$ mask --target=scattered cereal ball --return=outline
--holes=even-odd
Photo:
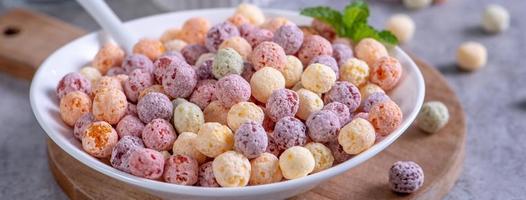
[[[200,128],[204,123],[204,116],[202,110],[198,106],[194,104],[189,102],[184,102],[186,103],[182,103],[175,108],[173,115],[173,122],[174,126],[178,132],[194,132],[194,133],[198,132]]]
[[[206,36],[205,42],[205,46],[207,47],[210,52],[216,52],[221,43],[222,43],[226,40],[232,37],[239,36],[240,36],[239,31],[236,26],[235,26],[229,22],[223,22],[218,24],[217,24],[210,28]]]
[[[139,101],[137,105],[137,111],[139,119],[145,123],[149,123],[154,119],[161,118],[167,120],[169,120],[172,116],[173,109],[173,105],[167,96],[161,93],[152,92],[146,95],[141,99]]]
[[[194,144],[197,150],[203,154],[209,157],[215,157],[224,152],[228,151],[232,149],[234,144],[234,136],[231,130],[227,126],[214,122],[206,122],[201,128],[197,134],[197,138],[194,140]]]
[[[311,142],[307,143],[304,147],[309,150],[312,154],[314,158],[315,162],[315,166],[313,172],[314,173],[322,171],[331,167],[332,167],[334,160],[334,158],[331,152],[331,150],[321,143]]]
[[[251,167],[251,174],[249,182],[250,185],[257,185],[268,184],[278,182],[282,180],[283,176],[281,170],[279,167],[279,159],[275,155],[268,153],[262,153],[260,156],[250,161]]]
[[[95,157],[100,158],[106,158],[110,156],[114,147],[118,141],[118,135],[111,125],[111,124],[103,121],[99,121],[90,124],[86,129],[84,134],[82,138],[82,146],[85,151],[89,154]]]
[[[276,30],[274,35],[273,38],[273,42],[274,42],[282,47],[287,55],[294,55],[300,48],[303,42],[304,36],[303,32],[299,29],[299,27],[294,24],[287,24],[280,27]]]
[[[285,150],[294,146],[302,146],[306,143],[307,139],[306,131],[307,129],[305,125],[299,120],[293,117],[284,117],[277,122],[274,129],[272,137],[273,137],[274,141],[273,141],[280,150]]]
[[[294,91],[287,89],[281,88],[283,89],[277,89],[273,91],[266,104],[267,115],[275,122],[284,117],[294,117],[299,109],[299,98],[298,94]]]
[[[449,119],[449,113],[447,108],[442,102],[436,101],[432,101],[430,102],[426,102],[423,106],[417,118],[417,123],[419,128],[427,132],[432,133],[436,132],[446,125]]]
[[[163,174],[165,161],[163,154],[158,151],[146,148],[140,148],[131,153],[129,160],[129,167],[131,174],[141,177],[151,179],[156,179],[160,178]]]
[[[71,92],[78,91],[82,92],[86,94],[91,94],[92,89],[91,88],[91,82],[89,81],[85,78],[79,73],[75,72],[71,72],[71,73],[66,74],[59,82],[56,89],[57,97],[60,99],[64,97],[67,94]]]
[[[251,29],[245,30],[248,31],[247,33],[242,36],[250,43],[252,47],[256,47],[260,44],[264,42],[272,42],[274,35],[272,31],[266,29],[253,28]],[[246,26],[242,26],[241,28],[246,28]]]
[[[201,165],[199,168],[198,177],[198,184],[202,187],[218,187],[220,186],[217,182],[214,175],[212,165],[213,162],[211,161]]]
[[[173,146],[172,150],[174,155],[185,155],[190,157],[194,159],[200,164],[205,162],[207,157],[205,155],[198,151],[194,145],[194,141],[196,140],[197,136],[197,134],[190,132],[183,132],[179,134],[177,138],[173,144]]]
[[[259,26],[260,25],[264,23],[265,19],[265,17],[263,13],[258,7],[251,4],[243,3],[241,5],[240,3],[236,9],[235,14],[239,14],[243,16],[253,25]]]
[[[175,131],[169,121],[159,118],[158,119],[154,119],[145,126],[142,132],[142,139],[146,147],[159,151],[167,150],[171,149],[174,142],[177,136]]]
[[[143,90],[148,87],[152,86],[154,82],[152,75],[148,72],[144,71],[140,69],[136,69],[130,73],[129,76],[128,80],[124,83],[124,91],[128,99],[132,102],[137,102],[137,101],[139,97],[139,92]]]
[[[348,160],[352,158],[354,156],[349,154],[348,154],[344,151],[342,146],[341,146],[337,140],[332,142],[326,143],[327,147],[330,149],[332,154],[334,158],[334,165],[339,164]]]
[[[142,122],[137,116],[131,115],[125,115],[119,122],[116,127],[116,130],[119,136],[119,138],[123,138],[123,137],[128,135],[137,137],[141,137],[142,133],[143,130],[145,126]]]
[[[117,124],[124,115],[125,115],[128,103],[125,95],[122,91],[114,89],[110,89],[108,90],[99,92],[95,96],[93,102],[93,106],[92,110],[93,114],[97,120],[103,120],[113,125]]]
[[[303,66],[300,60],[296,57],[292,55],[288,55],[287,58],[287,63],[284,68],[280,71],[284,77],[285,79],[285,86],[288,88],[292,87],[301,80],[301,76],[303,72]]]
[[[139,137],[126,135],[128,136],[125,136],[120,139],[112,150],[111,154],[110,163],[112,166],[120,170],[125,172],[130,173],[129,164],[129,159],[132,153],[138,149],[143,148],[144,148],[144,145],[142,141]]]
[[[172,40],[168,41],[163,44],[167,52],[168,51],[179,52],[188,44],[185,41],[177,39]]]
[[[133,46],[133,53],[136,54],[142,54],[146,56],[151,60],[155,60],[161,56],[165,51],[165,49],[162,43],[158,40],[143,38]]]
[[[216,84],[216,94],[215,92],[217,98],[225,107],[229,108],[238,103],[246,101],[250,98],[251,94],[250,88],[250,84],[240,76],[236,74],[231,74],[219,79]]]
[[[355,47],[355,54],[358,59],[365,61],[368,65],[369,66],[373,66],[376,61],[381,58],[384,57],[388,56],[388,54],[387,50],[384,45],[374,39],[370,38],[365,38],[360,41]]]
[[[99,70],[102,74],[106,74],[106,73],[111,67],[116,66],[120,66],[124,58],[125,54],[125,53],[121,48],[114,44],[110,43],[108,43],[103,46],[97,53],[94,58],[92,62],[92,66]]]
[[[219,49],[227,48],[231,48],[235,50],[243,59],[243,60],[247,60],[248,56],[250,55],[252,51],[252,47],[248,41],[242,37],[238,36],[235,36],[223,41],[219,47]]]
[[[239,102],[230,108],[227,115],[227,121],[228,125],[231,129],[235,131],[243,124],[250,121],[253,121],[259,124],[262,124],[264,119],[264,115],[265,115],[262,109],[255,104],[251,102]]]
[[[311,27],[319,33],[325,38],[330,39],[334,38],[336,35],[336,31],[328,24],[317,19],[313,19],[315,20],[312,20]]]
[[[194,65],[199,57],[203,54],[206,53],[208,53],[208,49],[203,45],[197,44],[191,44],[193,45],[188,45],[186,46],[180,51],[181,53],[184,57],[187,63],[191,65]]]
[[[268,144],[268,140],[267,135],[264,129],[260,123],[253,121],[249,121],[240,125],[236,131],[234,137],[234,144],[235,150],[241,153],[246,157],[250,159],[258,157],[260,154],[264,153],[266,149]]]
[[[302,85],[307,89],[317,93],[324,93],[330,90],[333,85],[335,84],[336,80],[336,74],[331,68],[326,66],[322,64],[314,63],[316,64],[311,64],[307,67],[302,75],[301,80]]]
[[[256,71],[261,69],[265,67],[272,67],[279,70],[283,69],[287,63],[287,58],[285,52],[282,47],[277,44],[273,42],[268,42],[266,41],[256,46],[250,56],[250,60],[256,70]]]
[[[279,160],[279,165],[283,175],[287,179],[295,179],[300,178],[306,176],[314,170],[315,166],[315,161],[314,157],[311,152],[307,149],[303,147],[299,146],[295,146],[286,150],[280,155]]]
[[[217,122],[221,124],[227,124],[227,117],[229,110],[230,109],[226,107],[219,101],[213,101],[203,110],[205,122]]]
[[[274,90],[282,88],[285,88],[285,79],[283,75],[279,71],[274,68],[270,67],[264,67],[254,73],[250,81],[251,88],[253,97],[262,103],[266,103],[268,99]]]
[[[363,101],[367,99],[370,95],[377,92],[384,93],[386,92],[383,89],[377,85],[373,83],[368,82],[360,88],[360,90],[361,96]]]
[[[349,82],[357,86],[360,86],[366,83],[369,77],[369,66],[364,61],[354,58],[350,58],[343,62],[342,63],[340,69],[340,80]]]
[[[300,119],[305,120],[313,113],[318,111],[322,109],[324,105],[324,104],[320,96],[313,92],[309,90],[305,89],[301,89],[297,91],[297,93],[299,97],[299,108],[297,114],[296,114]]]
[[[409,41],[413,36],[415,29],[415,25],[413,21],[408,15],[404,14],[395,14],[389,18],[387,22],[386,29],[388,30],[395,35],[400,43],[405,43]]]
[[[424,181],[424,174],[423,170],[417,163],[410,161],[396,161],[390,169],[389,174],[389,184],[391,189],[396,192],[401,193],[411,193],[416,191],[423,185]]]
[[[195,67],[196,75],[198,80],[215,79],[214,74],[213,76],[212,70],[214,58],[212,58],[214,57],[210,58],[200,62],[200,60],[197,61]],[[215,56],[215,54],[211,54],[214,56]],[[200,57],[200,58],[201,59],[203,56]]]
[[[468,71],[473,71],[478,69],[482,67],[486,64],[487,60],[487,51],[485,47],[481,44],[476,42],[465,42],[460,45],[460,46],[457,51],[457,63],[461,69]]]
[[[342,146],[344,151],[349,154],[354,154],[352,155],[358,154],[368,149],[374,144],[375,140],[375,131],[373,126],[366,120],[361,118],[357,118],[352,121],[348,124],[343,127],[340,132],[338,136],[338,143]]]
[[[338,136],[338,132],[340,131],[341,124],[338,117],[334,112],[326,110],[322,110],[311,114],[307,120],[306,119],[306,124],[308,129],[308,133],[311,139],[316,142],[328,142],[336,140]]]
[[[492,5],[488,5],[485,10],[482,19],[482,25],[485,31],[489,32],[490,33],[496,33],[505,31],[509,27],[510,23],[510,17],[508,11],[503,7],[499,5],[493,4]]]
[[[212,74],[213,74],[215,78],[219,79],[225,76],[232,74],[236,74],[238,75],[242,73],[244,65],[243,64],[243,59],[240,54],[236,52],[237,51],[231,48],[222,48],[224,49],[219,49],[213,61],[212,70]]]
[[[132,73],[135,69],[140,69],[146,72],[151,73],[153,72],[154,68],[154,64],[149,58],[144,55],[140,54],[134,54],[130,55],[127,55],[122,64],[122,69],[128,74]]]
[[[79,72],[83,77],[89,81],[90,81],[91,84],[89,85],[94,86],[97,82],[102,76],[98,69],[97,69],[93,67],[87,66],[88,67],[83,67]]]
[[[146,95],[153,92],[162,93],[164,94],[164,89],[162,85],[159,85],[155,84],[157,85],[152,85],[143,89],[139,93],[138,99],[140,100],[142,98]]]
[[[403,0],[403,3],[407,8],[412,9],[421,9],[429,6],[432,2],[432,0]]]
[[[262,24],[261,24],[260,28],[266,29],[270,31],[275,32],[281,27],[287,25],[296,25],[294,24],[286,18],[284,17],[276,17],[267,20]],[[299,31],[299,28],[298,29]]]
[[[303,62],[301,63],[305,64],[309,63],[311,59],[317,56],[322,55],[331,55],[333,54],[333,50],[330,42],[326,39],[318,35],[313,35],[305,37],[303,44],[298,52],[298,58]]]
[[[77,139],[81,140],[84,134],[87,127],[92,123],[96,121],[92,113],[88,112],[79,117],[76,121],[74,125],[74,129],[73,134]]]
[[[60,100],[60,115],[62,119],[66,124],[70,126],[74,126],[76,122],[79,118],[85,114],[90,112],[90,109],[92,105],[92,101],[88,95],[82,92],[78,91],[74,91],[69,93]]]
[[[333,112],[337,115],[340,122],[340,125],[343,126],[350,122],[351,118],[351,112],[350,112],[348,107],[344,104],[339,102],[333,102],[326,104],[323,108],[323,110],[328,110]]]
[[[250,23],[248,19],[244,16],[238,13],[236,13],[228,18],[227,21],[238,27],[239,27],[244,24]]]
[[[209,80],[208,82],[198,83],[198,85],[192,94],[189,100],[191,102],[199,106],[200,109],[204,109],[213,101],[217,100],[216,94],[216,81],[212,79],[206,79]],[[207,80],[202,80],[205,81]]]
[[[354,112],[359,106],[361,102],[361,96],[360,92],[358,88],[352,84],[346,81],[337,81],[332,87],[324,96],[324,102],[327,104],[333,102],[339,102],[344,104],[348,107],[350,112]]]
[[[402,112],[396,103],[390,100],[386,100],[388,101],[379,102],[373,105],[369,112],[369,120],[374,127],[377,133],[383,136],[385,136],[389,134],[397,128],[401,124],[402,120]]]
[[[390,100],[390,97],[384,93],[382,92],[375,92],[368,96],[368,97],[365,101],[364,99],[363,107],[363,111],[368,112],[369,112],[373,105],[379,102]]]
[[[118,78],[114,77],[107,76],[103,76],[97,83],[93,88],[93,94],[95,95],[100,92],[114,89],[117,90],[123,91],[123,88],[121,82]]]
[[[166,93],[170,96],[174,98],[183,97],[181,98],[186,98],[190,96],[194,89],[197,84],[197,78],[195,70],[191,67],[186,64],[181,66],[172,67],[164,74],[162,80],[162,84]]]
[[[338,43],[332,45],[333,52],[332,56],[336,59],[337,63],[342,63],[353,57],[353,52],[350,46],[344,44]]]
[[[199,169],[197,161],[194,159],[185,155],[174,155],[166,159],[164,169],[163,178],[166,182],[181,185],[194,185],[198,180],[198,171]]]
[[[234,151],[227,151],[217,156],[212,163],[213,173],[219,185],[223,187],[241,187],[247,185],[250,177],[251,172],[251,168],[249,160],[241,154]]]
[[[393,57],[387,56],[388,57],[383,57],[376,61],[374,65],[372,65],[370,75],[370,81],[380,86],[383,90],[387,91],[393,88],[397,84],[400,79],[402,75],[402,68],[400,63],[397,59]]]
[[[202,17],[193,17],[187,20],[186,20],[182,27],[179,37],[180,38],[186,42],[190,44],[204,44],[205,42],[206,35],[210,28],[210,22],[206,19]]]
[[[308,65],[316,63],[322,64],[326,66],[331,68],[335,73],[336,75],[336,79],[339,79],[339,67],[336,61],[332,56],[328,55],[322,55],[312,58]]]

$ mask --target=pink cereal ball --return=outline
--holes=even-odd
[[[282,47],[287,55],[294,55],[298,51],[301,46],[303,42],[304,36],[303,32],[299,29],[299,27],[293,24],[286,24],[278,28],[273,37],[273,41]]]
[[[163,154],[158,151],[146,148],[140,148],[131,153],[129,160],[129,170],[133,175],[145,178],[152,179],[156,179],[160,178],[163,174],[164,167],[165,161]]]
[[[337,63],[343,63],[349,59],[354,57],[353,54],[352,48],[348,45],[338,43],[332,45],[333,51],[333,52],[332,56],[336,59]]]
[[[365,99],[363,103],[363,111],[365,112],[369,112],[373,105],[379,102],[390,100],[390,97],[386,94],[382,92],[374,92]]]
[[[416,163],[412,161],[396,161],[391,167],[389,171],[389,185],[391,189],[395,192],[408,194],[415,192],[423,185],[424,181],[424,172],[422,168]]]
[[[86,129],[84,134],[82,138],[82,148],[89,154],[95,157],[100,158],[106,158],[110,156],[114,147],[118,141],[118,135],[111,125],[108,123],[103,121],[99,121],[90,124]]]
[[[130,73],[136,69],[140,69],[150,73],[152,73],[154,69],[154,65],[152,61],[147,57],[145,55],[139,54],[133,54],[126,56],[121,66],[124,71],[129,74]]]
[[[126,115],[126,116],[122,118],[119,122],[116,127],[116,130],[119,136],[119,138],[123,138],[123,137],[128,135],[130,136],[141,137],[142,133],[143,130],[145,126],[142,122],[137,116],[131,115]]]
[[[287,89],[278,89],[273,91],[268,100],[266,104],[266,113],[272,121],[276,122],[282,118],[287,117],[291,117],[295,116],[299,108],[299,96],[295,91]]]
[[[239,36],[240,34],[238,28],[229,22],[225,22],[214,25],[212,28],[211,27],[208,31],[207,36],[206,34],[205,44],[206,48],[211,52],[216,52],[218,49],[221,43],[222,43],[226,40],[232,37]]]
[[[137,102],[137,101],[139,97],[139,93],[143,90],[153,85],[154,81],[152,75],[148,72],[140,69],[136,69],[129,74],[129,78],[124,82],[124,86],[123,88],[126,95],[128,99],[132,102]]]
[[[160,84],[162,83],[163,76],[173,67],[178,66],[189,66],[184,59],[183,56],[177,53],[173,53],[175,54],[166,54],[158,58],[154,63],[154,65],[153,74],[156,82]]]
[[[305,66],[306,65],[310,62],[310,60],[317,56],[322,55],[332,55],[333,51],[331,43],[326,39],[318,35],[312,35],[305,37],[303,44],[298,52],[298,57],[302,62]]]
[[[330,149],[332,154],[334,158],[334,165],[344,162],[352,158],[353,156],[354,155],[347,154],[344,150],[342,146],[337,142],[339,141],[336,141],[327,143],[326,142],[326,146]]]
[[[252,47],[255,47],[264,42],[269,42],[273,40],[273,37],[274,35],[272,31],[265,29],[264,29],[255,28],[247,30],[249,31],[245,36],[244,38],[249,42]]]
[[[112,67],[116,66],[120,66],[124,58],[125,53],[120,47],[116,45],[111,43],[107,43],[98,51],[94,58],[92,62],[92,66],[99,70],[103,75],[107,73],[108,70]]]
[[[131,154],[138,149],[143,148],[144,148],[144,145],[142,141],[139,137],[127,135],[127,136],[122,137],[117,143],[115,147],[113,148],[110,160],[110,163],[113,167],[125,172],[130,173],[129,164],[129,159]]]
[[[167,120],[158,118],[153,120],[147,124],[144,128],[142,132],[142,138],[144,143],[146,147],[159,151],[167,150],[171,149],[175,140],[177,136],[175,131],[171,124]]]
[[[78,91],[74,91],[69,93],[63,97],[60,101],[59,109],[61,118],[66,124],[70,126],[74,126],[77,120],[82,116],[87,113],[89,113],[92,106],[92,102],[89,96],[82,92]]]
[[[376,61],[382,57],[388,56],[388,54],[387,50],[384,45],[374,39],[370,38],[365,38],[360,41],[355,47],[355,51],[354,52],[357,58],[364,61],[369,65],[367,66],[372,66]]]
[[[327,104],[333,102],[339,102],[344,104],[348,107],[350,112],[353,112],[358,109],[359,106],[361,102],[361,95],[359,89],[351,83],[350,83],[346,81],[337,81],[327,93],[325,93],[324,98],[324,103]]]
[[[154,39],[142,38],[144,39],[140,39],[133,47],[133,50],[132,50],[134,54],[142,54],[149,58],[151,60],[155,60],[165,53],[165,48],[163,44],[158,40]]]
[[[173,109],[173,105],[167,96],[161,93],[153,92],[143,97],[137,104],[137,111],[139,119],[145,123],[148,123],[155,119],[159,118],[163,119],[168,120],[172,117]]]
[[[197,83],[197,78],[196,73],[194,69],[188,65],[180,65],[182,66],[172,67],[163,75],[162,84],[166,93],[173,98],[180,98],[178,97],[186,98],[190,96],[194,89]]]
[[[106,76],[117,76],[122,74],[126,75],[128,73],[121,67],[112,67],[110,68],[109,68],[106,74]]]
[[[202,84],[198,83],[198,84],[195,91],[192,94],[189,100],[191,102],[195,104],[200,107],[201,110],[203,110],[213,101],[217,100],[217,98],[215,94],[216,92],[216,81],[212,79],[207,79],[211,81]]]
[[[306,144],[307,140],[306,128],[305,124],[298,119],[293,117],[284,117],[277,122],[275,126],[274,131],[272,135],[273,141],[279,149],[282,151],[294,146],[302,146]]]
[[[402,112],[399,107],[394,101],[390,100],[385,101],[374,104],[369,112],[369,117],[368,119],[374,127],[377,133],[382,136],[386,136],[388,135],[397,128],[398,128],[402,121],[403,116]]]
[[[185,155],[171,155],[165,162],[163,178],[166,182],[181,185],[194,185],[198,180],[198,175],[199,169],[197,161],[193,158],[189,157]]]
[[[338,78],[339,80],[339,67],[337,62],[336,59],[329,55],[322,55],[312,58],[308,65],[316,63],[322,64],[329,67],[330,68],[335,72],[337,80]]]
[[[195,65],[196,62],[201,55],[209,52],[209,51],[204,45],[196,44],[192,44],[190,45],[186,45],[182,50],[181,48],[181,53],[185,59],[187,63],[191,65]]]
[[[400,79],[402,74],[402,68],[400,63],[397,59],[393,57],[387,56],[388,57],[383,57],[378,60],[372,65],[370,75],[370,81],[380,86],[383,90],[387,91],[395,87]]]
[[[236,130],[234,137],[234,144],[235,150],[241,153],[250,159],[258,157],[262,153],[264,153],[266,149],[268,144],[268,140],[267,135],[262,125],[253,121],[248,122],[244,123]]]
[[[340,124],[342,127],[351,121],[351,114],[348,108],[345,104],[338,102],[333,102],[328,104],[323,107],[323,110],[328,110],[333,112],[338,116],[340,123]]]
[[[217,98],[225,107],[229,108],[238,103],[248,101],[251,95],[251,88],[249,83],[244,79],[240,76],[236,74],[232,74],[224,77],[218,80],[216,84],[216,94],[215,92]]]
[[[74,129],[73,133],[75,137],[76,138],[80,140],[82,139],[84,132],[85,134],[85,129],[92,123],[96,121],[92,113],[90,112],[84,114],[79,118],[77,119],[74,125]]]
[[[56,93],[59,99],[63,97],[68,93],[75,91],[79,91],[87,94],[91,94],[91,83],[79,73],[75,72],[71,72],[71,73],[66,74],[59,82],[56,89]]]
[[[111,89],[99,92],[98,92],[93,99],[93,103],[92,112],[96,119],[105,121],[113,125],[117,124],[124,115],[125,115],[127,107],[127,102],[125,94],[121,91],[116,89]]]
[[[252,52],[249,59],[253,65],[254,69],[258,70],[264,67],[272,67],[279,70],[283,69],[287,63],[287,58],[285,52],[282,47],[277,44],[273,42],[263,42],[256,46]]]
[[[331,111],[327,110],[322,110],[311,114],[307,120],[306,125],[308,129],[308,133],[310,137],[313,141],[322,143],[325,142],[329,142],[336,141],[339,133],[340,127],[342,127],[337,114]]]
[[[199,167],[198,180],[199,185],[203,187],[220,187],[220,186],[217,182],[213,173],[212,162],[213,161],[210,161],[203,164]]]

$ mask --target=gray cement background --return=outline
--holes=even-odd
[[[446,199],[526,199],[526,101],[526,63],[521,59],[526,59],[526,21],[526,0],[450,0],[446,4],[419,11],[408,11],[394,0],[371,1],[372,13],[372,23],[378,27],[392,14],[400,12],[408,13],[416,22],[417,29],[415,37],[405,48],[437,67],[445,76],[462,101],[468,120],[468,130],[467,151],[464,169],[460,179]],[[67,199],[54,181],[48,169],[45,153],[45,135],[37,123],[31,111],[29,103],[29,82],[16,79],[0,72],[0,199]],[[73,0],[2,0],[0,4],[0,13],[11,7],[23,5],[56,17],[91,31],[99,29],[97,25]],[[466,40],[481,41],[488,49],[489,61],[487,67],[474,73],[464,73],[457,70],[454,63],[455,50],[459,43]],[[486,35],[479,28],[480,14],[488,3],[499,3],[508,9],[511,15],[511,28],[505,33],[498,35]],[[127,1],[109,0],[109,4],[124,21],[163,12],[149,0],[131,0]],[[324,4],[341,8],[349,1],[323,0],[283,1],[270,7],[294,10],[304,7]]]

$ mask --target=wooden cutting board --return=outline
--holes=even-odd
[[[413,58],[423,73],[426,84],[426,101],[437,100],[444,102],[450,111],[450,121],[442,130],[434,134],[427,134],[412,126],[396,141],[385,150],[364,163],[324,183],[310,191],[292,198],[313,200],[328,199],[442,199],[448,192],[457,180],[463,165],[466,134],[466,124],[465,115],[457,97],[442,75],[433,67],[414,56]],[[3,34],[0,38],[0,69],[21,77],[29,78],[43,59],[55,49],[84,33],[81,29],[42,15],[22,10],[13,10],[0,18],[0,30]],[[66,194],[72,199],[159,199],[154,196],[132,188],[121,182],[99,173],[84,165],[69,155],[48,139],[48,158],[50,169],[58,183]],[[412,160],[421,165],[425,173],[425,181],[423,187],[415,193],[408,195],[401,195],[390,191],[387,183],[388,179],[388,171],[391,165],[397,160]],[[39,51],[32,54],[17,49],[19,47],[28,51]],[[17,27],[16,35],[8,28]],[[37,35],[33,31],[46,30]],[[46,41],[50,44],[44,45],[39,41]]]

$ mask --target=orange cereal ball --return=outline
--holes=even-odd
[[[133,53],[138,54],[142,54],[149,58],[151,60],[155,60],[161,56],[165,52],[165,48],[163,44],[158,40],[152,39],[143,38],[137,43],[133,46]]]
[[[252,50],[252,46],[249,44],[247,40],[242,37],[238,36],[235,36],[223,41],[219,47],[219,49],[227,48],[231,48],[235,50],[243,59],[243,60],[247,60],[247,57],[251,54]]]
[[[181,30],[178,28],[172,28],[168,29],[161,35],[160,40],[161,42],[165,43],[169,41],[173,40],[177,38],[177,36]]]
[[[105,91],[112,89],[123,91],[121,80],[115,77],[105,76],[103,76],[103,77],[99,79],[93,88],[93,94],[96,94],[100,92]]]
[[[380,86],[383,90],[387,91],[393,88],[397,84],[400,79],[402,75],[402,68],[400,63],[397,59],[393,57],[387,56],[388,57],[383,57],[376,61],[375,63],[371,68],[370,77],[370,81]]]
[[[282,17],[274,17],[276,18],[272,18],[264,22],[260,27],[264,29],[270,30],[270,31],[274,32],[282,26],[288,24],[294,24],[287,19],[288,18]]]
[[[270,153],[262,153],[259,157],[255,158],[250,161],[251,165],[251,174],[249,182],[250,185],[255,185],[268,184],[278,182],[282,180],[283,176],[279,167],[279,159],[274,155]]]
[[[100,158],[108,158],[111,154],[113,149],[116,145],[118,141],[118,134],[109,123],[102,121],[98,121],[89,125],[86,129],[84,134],[82,138],[82,148],[89,154],[95,157]]]
[[[93,107],[92,112],[95,118],[96,119],[105,121],[113,125],[117,124],[121,118],[125,115],[128,103],[125,95],[122,91],[114,89],[103,91],[96,94],[93,101]]]
[[[211,26],[210,22],[206,19],[202,17],[194,17],[189,19],[183,24],[183,25],[180,33],[178,39],[181,39],[190,44],[199,44],[203,45],[206,37],[206,35]]]
[[[67,125],[72,126],[74,125],[78,118],[85,114],[89,112],[92,105],[92,101],[88,95],[80,91],[76,91],[66,94],[60,101],[60,114],[62,119]]]
[[[266,103],[268,99],[274,90],[278,89],[285,88],[285,79],[281,72],[274,68],[270,67],[264,67],[254,73],[250,81],[250,85],[252,90],[251,92],[253,97],[257,100],[263,103]]]
[[[94,67],[99,70],[102,74],[106,74],[107,71],[112,67],[116,66],[120,66],[124,58],[125,54],[125,52],[118,46],[114,44],[110,43],[109,43],[105,45],[97,52],[97,53],[92,62],[93,67]]]
[[[377,133],[382,136],[386,136],[396,129],[401,124],[403,117],[402,111],[399,107],[394,101],[390,100],[379,102],[373,105],[373,106],[369,112],[369,116],[368,120],[374,127]]]
[[[235,14],[227,19],[227,21],[233,24],[238,27],[244,24],[249,23],[251,22],[244,16],[238,13],[236,14]]]
[[[362,85],[366,83],[369,76],[369,66],[364,61],[354,58],[353,58],[346,60],[340,67],[339,71],[340,75],[340,80],[345,81],[347,81],[357,86],[358,86]]]
[[[388,56],[388,54],[387,50],[384,45],[374,39],[370,38],[365,38],[360,41],[355,47],[355,51],[354,52],[357,58],[364,61],[370,66],[374,65],[375,62],[379,59],[383,57]]]
[[[239,5],[238,4],[237,10],[236,8],[235,14],[239,14],[245,17],[250,23],[250,24],[258,26],[264,23],[265,19],[265,17],[262,11],[256,6],[251,4],[243,3]]]

